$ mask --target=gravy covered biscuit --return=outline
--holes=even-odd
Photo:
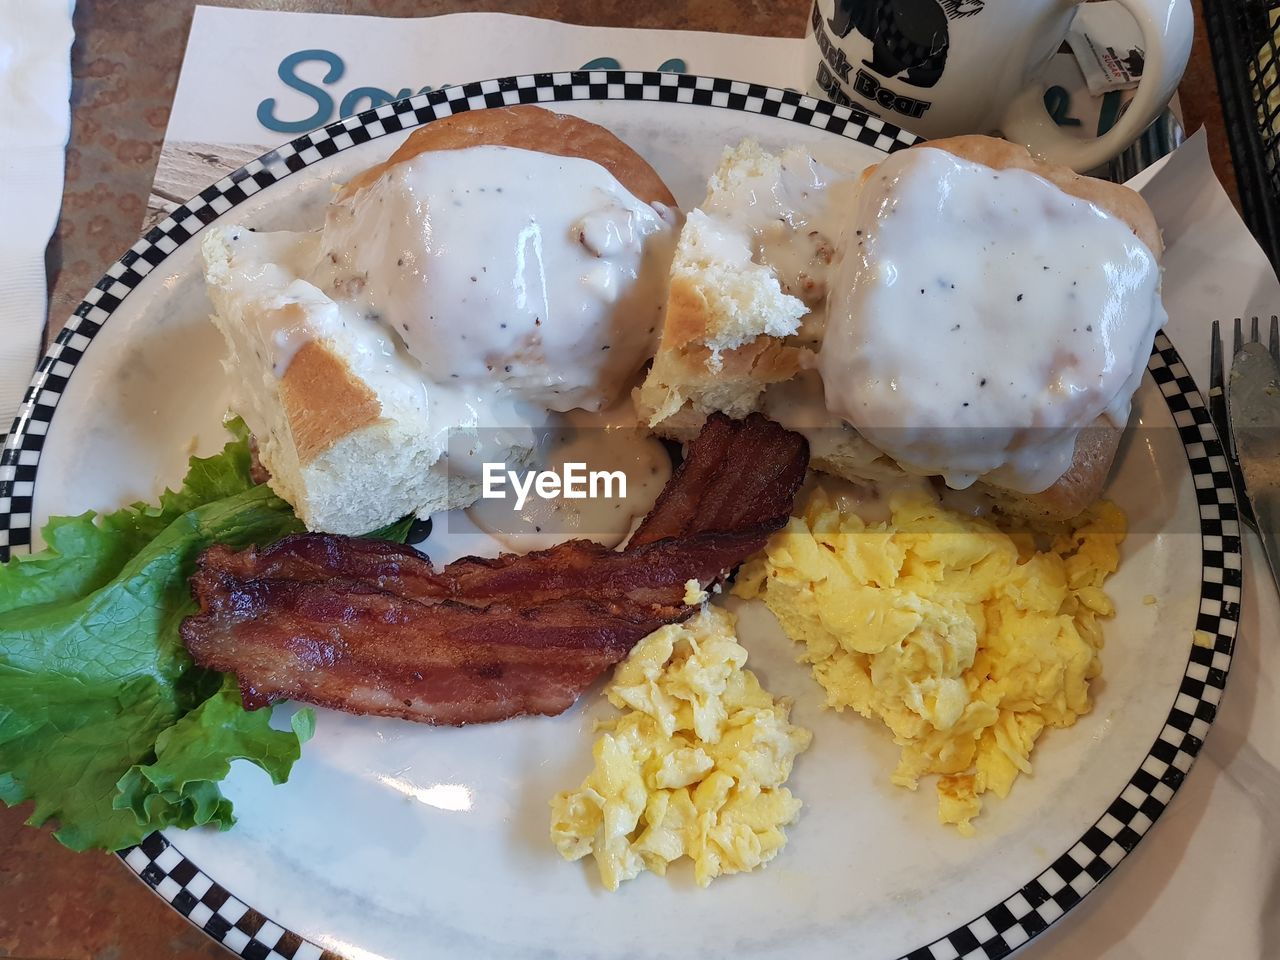
[[[1022,147],[988,137],[963,137],[926,143],[896,154],[856,176],[824,168],[797,147],[763,161],[752,143],[727,152],[702,207],[691,212],[675,256],[666,324],[651,371],[635,398],[654,429],[672,436],[689,436],[710,410],[760,411],[808,437],[815,468],[861,484],[893,483],[910,476],[934,477],[955,488],[974,486],[987,503],[1029,518],[1068,518],[1078,514],[1100,496],[1155,333],[1165,317],[1160,298],[1160,236],[1150,209],[1136,192],[1033,159]],[[737,228],[737,247],[747,247],[745,274],[763,278],[752,288],[722,283],[711,259],[692,259],[705,219]],[[724,217],[734,191],[725,185],[746,185],[738,193],[761,198],[746,208],[805,230],[789,235],[785,256],[760,239],[748,216]],[[786,283],[798,257],[817,281],[803,302]],[[825,246],[817,270],[802,239],[810,235]],[[761,170],[774,171],[775,188],[761,190]],[[750,325],[725,322],[737,315],[753,318]],[[776,290],[779,297],[758,296],[756,287]]]
[[[389,329],[431,382],[482,394],[499,393],[558,412],[607,407],[652,351],[665,293],[664,263],[646,263],[660,258],[660,244],[647,240],[671,234],[671,225],[658,210],[633,196],[602,166],[590,160],[487,144],[463,150],[427,151],[393,166],[364,188],[331,204],[320,240],[319,285],[351,300]]]
[[[204,244],[208,287],[238,393],[234,405],[251,427],[274,486],[311,529],[357,535],[410,513],[421,515],[471,504],[479,494],[483,461],[524,463],[535,449],[533,431],[555,412],[604,409],[620,397],[653,350],[665,305],[667,273],[676,233],[673,197],[646,162],[612,134],[592,123],[533,107],[481,111],[441,120],[414,133],[389,160],[357,176],[336,193],[320,232],[260,234],[235,226],[212,229]]]
[[[986,138],[967,137],[918,147],[891,156],[869,172],[850,216],[853,231],[832,289],[827,332],[818,359],[828,408],[911,473],[942,476],[950,486],[965,488],[977,480],[1016,494],[1036,494],[1050,488],[1072,468],[1079,433],[1090,425],[1113,432],[1123,429],[1157,329],[1165,317],[1160,299],[1159,236],[1149,210],[1133,191],[1036,162],[1020,147]]]

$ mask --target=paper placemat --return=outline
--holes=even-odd
[[[797,90],[805,85],[804,39],[759,37],[695,31],[587,27],[507,14],[471,13],[411,19],[227,9],[201,6],[196,9],[145,221],[148,227],[207,184],[279,144],[319,126],[399,98],[454,84],[500,76],[582,69],[617,69],[679,72],[728,77]],[[1087,138],[1109,129],[1132,94],[1114,89],[1092,97],[1075,56],[1065,49],[1052,59],[1047,76],[1046,104],[1055,120],[1068,131]],[[227,70],[227,50],[236,50],[236,70]],[[1094,7],[1119,7],[1109,0]]]

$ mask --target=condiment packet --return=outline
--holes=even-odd
[[[1141,30],[1122,4],[1113,0],[1081,4],[1067,35],[1067,42],[1084,75],[1090,93],[1097,98],[1109,91],[1135,88],[1142,77],[1145,55]]]

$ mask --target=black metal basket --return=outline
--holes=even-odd
[[[1244,219],[1274,266],[1280,267],[1280,50],[1275,33],[1280,27],[1280,0],[1202,0],[1206,30],[1213,58]]]

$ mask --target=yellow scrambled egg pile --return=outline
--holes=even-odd
[[[810,745],[811,733],[789,722],[790,705],[763,690],[752,671],[742,669],[748,653],[735,639],[733,616],[708,604],[689,622],[663,627],[642,641],[616,670],[607,694],[612,704],[627,711],[619,718],[597,724],[604,732],[593,748],[595,767],[578,790],[562,792],[552,800],[552,839],[561,854],[572,861],[593,853],[604,885],[611,891],[646,868],[662,875],[669,863],[684,855],[693,859],[696,881],[703,886],[722,874],[749,871],[775,857],[787,841],[782,827],[794,821],[802,804],[784,786],[796,756]]]
[[[736,591],[743,597],[762,597],[791,638],[806,645],[803,654],[835,709],[851,708],[887,724],[902,752],[892,782],[915,790],[922,775],[938,774],[939,818],[969,835],[986,790],[1005,798],[1018,774],[1031,772],[1031,749],[1045,727],[1068,727],[1090,709],[1089,681],[1100,674],[1101,620],[1115,612],[1102,584],[1116,569],[1126,518],[1114,504],[1101,502],[1068,525],[1010,534],[985,521],[946,510],[929,497],[915,492],[892,500],[889,522],[869,525],[850,512],[841,513],[831,495],[818,488],[802,512],[741,570]]]

